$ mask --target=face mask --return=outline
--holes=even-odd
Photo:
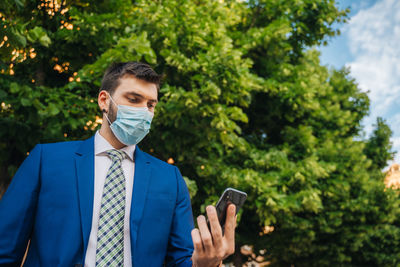
[[[111,130],[120,142],[126,145],[130,145],[137,144],[147,135],[150,129],[152,119],[154,115],[152,112],[148,111],[148,107],[134,107],[123,105],[117,105],[110,96],[111,101],[116,105],[118,109],[116,119],[115,121],[111,123],[107,114],[106,117],[110,125]]]

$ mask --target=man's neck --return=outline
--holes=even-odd
[[[106,139],[109,144],[111,145],[116,149],[120,149],[126,146],[126,145],[120,142],[115,136],[112,132],[108,125],[102,124],[102,125],[99,132],[102,137]]]

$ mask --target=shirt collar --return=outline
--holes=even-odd
[[[115,149],[99,132],[98,130],[95,135],[95,155],[105,154],[106,151],[111,149]],[[131,146],[126,146],[118,150],[125,152],[128,156],[128,158],[132,161],[134,161],[134,153],[136,146],[137,145],[129,145]]]

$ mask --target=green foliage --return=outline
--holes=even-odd
[[[336,34],[331,23],[345,21],[346,11],[339,11],[332,0],[279,1],[194,1],[184,0],[154,1],[64,1],[56,9],[47,2],[6,0],[0,4],[1,27],[0,39],[8,38],[1,48],[0,101],[0,172],[10,177],[35,143],[42,142],[81,139],[92,135],[97,126],[96,116],[99,112],[95,101],[103,72],[112,61],[147,61],[165,76],[150,135],[139,146],[164,160],[172,157],[184,175],[190,191],[195,215],[203,212],[206,205],[216,202],[226,187],[235,187],[248,193],[248,199],[240,214],[237,235],[238,245],[251,244],[276,266],[392,266],[400,263],[399,199],[396,191],[383,188],[381,169],[392,156],[389,127],[379,118],[375,132],[369,140],[363,140],[361,120],[368,114],[369,100],[349,75],[349,69],[330,70],[320,65],[318,52],[310,48],[323,42]],[[263,233],[273,225],[275,231]],[[11,8],[15,1],[18,7]]]
[[[196,194],[198,189],[195,181],[189,179],[189,178],[185,176],[183,177],[188,187],[191,199],[192,197],[193,199]]]
[[[375,125],[376,129],[374,130],[365,147],[365,153],[369,159],[371,159],[372,163],[372,167],[376,169],[382,169],[387,166],[387,162],[393,159],[395,153],[391,151],[392,145],[390,138],[392,135],[392,131],[383,119],[378,117]]]

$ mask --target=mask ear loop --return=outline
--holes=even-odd
[[[106,114],[106,118],[110,126],[112,124],[108,117],[108,115],[105,109],[103,109],[103,113],[106,113],[105,116]],[[110,99],[114,104],[115,105],[117,106],[118,109],[118,107],[114,100],[113,100],[111,96],[107,91],[108,96],[109,94]]]
[[[109,94],[110,99],[114,104],[114,105],[118,107],[118,106],[112,98],[110,94],[107,92],[108,96]]]
[[[109,124],[110,126],[111,124],[111,123],[109,119],[107,114],[105,114],[107,120]],[[105,111],[105,113],[106,113],[106,112]]]

